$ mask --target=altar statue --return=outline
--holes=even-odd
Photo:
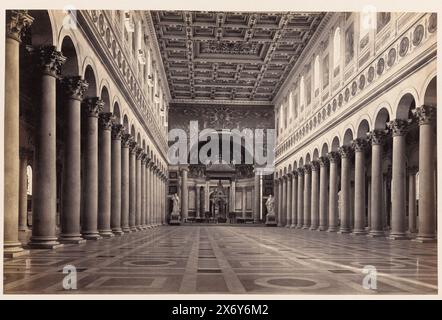
[[[274,197],[271,195],[270,194],[266,202],[267,212],[267,214],[273,215],[274,213]]]

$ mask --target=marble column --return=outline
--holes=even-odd
[[[308,229],[310,226],[311,220],[310,222],[311,206],[311,165],[307,163],[304,167],[304,208],[303,229]]]
[[[383,145],[385,137],[385,130],[374,130],[368,133],[372,147],[371,187],[371,223],[369,236],[374,237],[381,237],[385,236],[384,231],[382,213],[383,215],[383,194],[384,190],[383,186],[382,153]]]
[[[287,174],[287,178],[286,185],[287,183],[286,200],[286,222],[285,227],[290,228],[290,227],[292,223],[292,174],[290,173]]]
[[[144,156],[143,150],[141,147],[137,147],[136,158],[136,206],[135,225],[137,229],[138,230],[142,230],[141,225],[142,196],[141,183],[142,183],[141,178],[141,166],[142,166],[141,162]]]
[[[298,183],[298,173],[295,169],[292,173],[292,192],[291,196],[292,200],[292,206],[291,216],[292,214],[291,221],[291,228],[295,228],[296,227],[297,219],[297,203]]]
[[[391,194],[392,210],[390,239],[398,240],[403,239],[410,239],[406,233],[406,143],[405,139],[408,126],[408,120],[396,119],[387,124],[392,132],[393,140],[392,172]]]
[[[327,157],[323,156],[319,158],[320,171],[319,174],[320,185],[319,189],[319,226],[318,231],[323,231],[327,230],[328,225],[327,220],[328,222],[328,184],[329,186],[328,177],[328,171],[329,161]]]
[[[197,184],[196,189],[196,200],[195,198],[196,204],[196,218],[199,219],[200,219],[200,208],[201,210],[200,205],[200,196],[201,196],[200,192],[200,188]]]
[[[298,185],[297,204],[297,228],[302,228],[303,226],[303,222],[304,202],[304,168],[298,168]]]
[[[311,223],[310,230],[317,230],[319,226],[319,171],[320,167],[318,161],[312,161],[311,166],[312,173],[311,176]]]
[[[159,182],[159,170],[158,166],[155,170],[155,188],[154,186],[155,197],[156,219],[156,225],[159,226],[160,224],[160,220],[161,210],[160,205]],[[188,204],[187,202],[187,206],[188,208]]]
[[[279,227],[281,226],[281,222],[283,211],[283,197],[284,199],[283,192],[283,178],[279,178],[281,179],[278,179],[278,203],[277,222],[277,226]]]
[[[152,227],[156,226],[155,217],[156,209],[155,211],[155,206],[154,187],[154,163],[152,160],[149,165],[150,175],[150,182],[149,180],[150,186],[150,190],[149,194],[150,200],[151,200],[149,204],[151,212],[151,225]],[[181,188],[180,191],[181,193]]]
[[[136,191],[137,190],[136,185],[136,162],[137,144],[132,136],[129,142],[129,227],[132,232],[137,232],[136,223],[136,200],[137,196]]]
[[[435,201],[436,197],[435,186],[435,171],[434,156],[436,148],[435,126],[436,118],[436,108],[431,106],[423,105],[415,110],[419,123],[419,206],[418,210],[419,222],[419,229],[416,241],[423,242],[432,242],[436,241],[436,212]]]
[[[147,154],[143,152],[143,157],[141,161],[141,210],[140,227],[142,230],[146,229],[146,200],[147,202],[146,195],[146,190],[147,192],[146,185],[146,164],[148,161]]]
[[[408,173],[409,193],[408,204],[409,226],[409,233],[412,234],[417,232],[417,222],[416,189],[416,179],[417,167],[408,167]]]
[[[188,216],[188,178],[187,180],[188,172],[188,168],[184,167],[185,168],[181,168],[182,178],[182,188],[181,192],[182,196],[181,203],[182,206],[181,210],[182,210],[181,214],[184,222],[187,220]]]
[[[339,148],[339,152],[341,157],[341,224],[340,228],[339,233],[351,233],[350,218],[350,195],[351,197],[350,188],[350,167],[351,159],[353,152],[352,148],[349,146],[343,146]]]
[[[253,212],[254,223],[259,223],[260,221],[260,206],[261,202],[260,195],[260,173],[255,170],[254,183],[254,214]]]
[[[337,207],[338,203],[337,194],[338,193],[337,188],[338,188],[337,181],[337,168],[339,161],[339,155],[337,151],[333,151],[328,153],[328,157],[330,164],[329,192],[329,204],[328,208],[329,212],[328,227],[328,232],[336,232],[338,229],[338,221],[337,217],[338,217]]]
[[[20,162],[19,171],[19,209],[18,226],[18,230],[22,232],[28,231],[27,220],[27,206],[28,198],[27,191],[28,181],[27,172],[28,160],[30,155],[29,151],[23,148],[20,148],[19,153]]]
[[[129,146],[131,139],[131,135],[125,132],[122,137],[121,144],[121,228],[124,233],[130,233],[129,218],[129,211],[130,193],[129,191],[130,187],[129,183],[130,179],[129,178],[130,174],[129,167]]]
[[[354,226],[353,235],[362,235],[366,234],[365,225],[366,225],[365,208],[366,210],[365,191],[365,164],[365,152],[367,145],[367,141],[361,137],[356,139],[351,142],[355,152],[355,191],[354,193],[355,197],[354,201],[355,205],[355,214]]]
[[[78,76],[72,77],[65,77],[61,83],[65,92],[64,123],[64,132],[65,132],[63,144],[64,150],[62,178],[61,217],[61,227],[60,242],[65,243],[82,243],[86,241],[81,235],[80,217],[81,211],[81,114],[81,103],[84,93],[88,86],[87,82]]]
[[[5,61],[5,85],[4,128],[4,210],[4,256],[10,258],[30,253],[26,250],[23,250],[22,245],[18,239],[19,207],[19,178],[20,174],[19,163],[19,95],[20,91],[19,78],[20,73],[19,60],[19,48],[23,31],[32,24],[33,19],[25,10],[9,11],[8,9],[6,19]]]
[[[113,113],[106,112],[99,114],[99,122],[100,126],[99,137],[99,187],[98,210],[98,229],[100,236],[107,238],[113,237],[114,235],[111,228],[111,164],[112,161],[111,156],[111,132],[114,118],[112,114]]]
[[[56,143],[56,82],[62,65],[66,59],[54,46],[42,46],[35,53],[42,72],[39,80],[41,91],[39,105],[39,109],[36,113],[35,152],[34,156],[33,185],[34,189],[33,196],[33,219],[32,234],[29,245],[32,248],[54,249],[60,245],[57,239],[56,231],[57,209],[57,194]],[[17,210],[14,214],[17,216]]]
[[[112,128],[111,157],[111,228],[112,232],[116,235],[122,235],[123,233],[121,226],[121,202],[122,198],[121,187],[121,148],[121,138],[124,133],[123,130],[123,126],[120,124],[113,124]]]
[[[150,196],[150,188],[151,190],[150,183],[150,164],[151,160],[148,155],[145,165],[145,195],[146,199],[145,208],[145,224],[146,228],[150,228],[151,224],[151,217],[150,202],[151,200],[149,194]]]
[[[242,199],[242,218],[245,219],[246,217],[246,187],[242,187],[241,189]]]
[[[287,204],[287,180],[288,178],[286,174],[282,179],[282,213],[281,211],[280,217],[281,221],[279,226],[285,226],[286,222],[287,210],[288,209]]]
[[[86,116],[85,127],[86,125],[86,132],[84,152],[84,188],[83,192],[84,202],[81,231],[83,238],[89,240],[96,240],[101,239],[98,230],[98,117],[104,106],[104,101],[96,97],[89,97],[83,100],[84,109]]]

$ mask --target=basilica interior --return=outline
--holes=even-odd
[[[154,294],[423,294],[437,294],[437,155],[436,151],[437,57],[437,13],[377,12],[241,12],[82,10],[10,10],[6,11],[4,146],[4,294],[116,294],[121,293]],[[170,152],[175,141],[172,132],[183,133],[186,151]],[[258,138],[261,134],[268,164],[257,161]],[[369,286],[365,282],[370,269],[377,271]],[[201,153],[208,154],[209,161],[198,158]],[[66,286],[65,277],[74,276]],[[180,155],[178,163],[170,157]],[[216,148],[207,148],[214,140]]]

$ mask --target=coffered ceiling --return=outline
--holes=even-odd
[[[150,11],[152,18],[173,102],[228,102],[267,103],[271,102],[324,17],[324,13],[302,13],[298,12],[270,13],[209,12],[175,11]]]

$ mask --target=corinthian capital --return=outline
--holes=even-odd
[[[352,141],[352,146],[356,152],[364,152],[367,147],[367,140],[362,138],[358,138]]]
[[[384,130],[382,130],[376,129],[372,131],[367,133],[367,135],[372,145],[381,145],[384,143],[386,135],[386,131]]]
[[[74,76],[70,77],[66,77],[62,79],[62,84],[68,98],[79,100],[81,101],[83,97],[84,92],[86,91],[88,87],[88,82],[83,79],[79,76]]]
[[[6,36],[12,39],[16,40],[20,42],[23,34],[30,26],[33,22],[34,18],[30,16],[26,10],[11,10],[13,11],[8,10],[6,20]]]
[[[98,117],[99,113],[103,110],[104,105],[104,101],[97,97],[88,97],[83,100],[84,107],[88,117]]]
[[[418,118],[419,124],[420,125],[424,125],[429,124],[435,120],[436,118],[436,108],[432,106],[424,105],[420,107],[415,109],[414,112],[415,116]]]
[[[320,167],[320,165],[319,161],[315,160],[314,159],[311,163],[311,170],[314,171],[318,171]]]
[[[335,151],[330,151],[332,152],[327,153],[327,156],[331,164],[332,163],[338,163],[340,158],[339,153]]]
[[[51,76],[58,77],[61,71],[61,66],[66,62],[66,57],[59,51],[57,51],[55,46],[49,45],[48,47],[47,45],[39,48],[35,53],[38,60],[37,63],[43,73]]]
[[[124,132],[123,128],[124,129],[123,125],[119,124],[113,124],[112,127],[112,140],[117,140],[121,139],[122,136]]]
[[[129,147],[131,138],[131,135],[127,133],[123,133],[122,136],[121,141],[122,139],[122,147],[127,148]]]
[[[349,158],[351,157],[353,153],[353,149],[349,146],[343,145],[345,146],[341,146],[338,151],[342,159],[343,158]]]
[[[112,114],[112,113],[109,112],[99,113],[99,120],[100,128],[104,130],[111,130],[114,118]]]
[[[329,161],[328,157],[324,156],[320,156],[318,160],[321,167],[327,167],[329,165]]]
[[[407,133],[408,129],[409,122],[406,120],[400,119],[396,119],[392,121],[391,121],[387,124],[389,129],[392,131],[394,137],[395,136],[403,136]]]

